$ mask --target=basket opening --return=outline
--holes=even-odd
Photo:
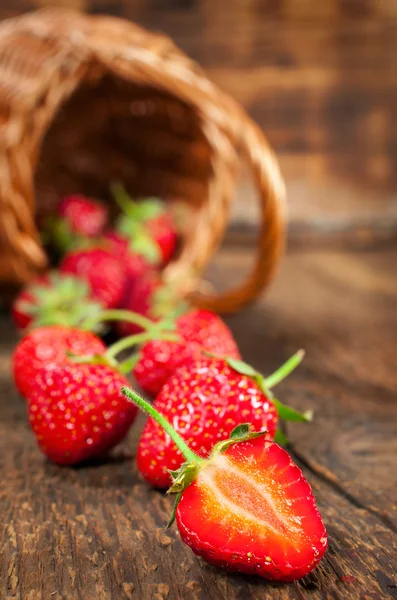
[[[211,149],[201,130],[199,117],[193,109],[176,97],[155,88],[125,81],[109,73],[93,80],[85,78],[57,112],[42,142],[41,151],[36,171],[36,192],[39,217],[53,211],[59,199],[67,193],[81,193],[109,200],[109,183],[117,179],[123,182],[131,194],[137,197],[158,196],[168,200],[183,201],[193,208],[201,206],[207,199],[209,182],[212,175]]]

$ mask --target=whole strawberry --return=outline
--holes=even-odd
[[[175,429],[200,457],[206,457],[214,445],[221,440],[228,438],[231,432],[236,426],[245,421],[250,423],[254,431],[267,430],[267,439],[274,439],[279,418],[304,421],[309,419],[310,415],[303,415],[283,405],[273,397],[264,380],[249,365],[230,359],[205,358],[177,369],[164,385],[154,403],[155,409],[173,423]],[[151,485],[158,488],[166,488],[170,483],[169,470],[174,470],[180,467],[183,461],[183,456],[174,443],[155,420],[149,418],[140,437],[137,454],[137,462],[140,472]]]
[[[94,237],[101,235],[108,221],[108,210],[106,206],[100,202],[84,196],[75,194],[64,197],[61,201],[58,208],[58,214],[49,216],[46,220],[43,227],[44,239],[49,242],[62,254],[80,246],[87,238]]]
[[[168,526],[175,520],[182,540],[198,555],[211,564],[232,571],[258,575],[267,579],[279,581],[291,581],[305,576],[313,570],[325,553],[327,546],[327,534],[310,487],[299,468],[294,464],[287,452],[275,443],[268,440],[265,431],[254,432],[248,423],[239,424],[231,433],[230,437],[214,445],[209,456],[204,461],[193,448],[193,443],[186,443],[167,419],[132,390],[123,387],[122,393],[154,419],[172,439],[183,455],[184,461],[179,470],[172,472],[172,485],[169,491],[177,494],[174,508]]]
[[[14,380],[19,391],[24,398],[28,396],[39,372],[44,369],[51,370],[57,365],[69,362],[68,353],[78,356],[93,355],[99,355],[105,353],[106,347],[100,338],[89,332],[61,326],[49,326],[35,329],[19,342],[13,354],[12,365]]]
[[[107,250],[99,247],[95,247],[86,249],[74,251],[66,255],[60,266],[61,273],[72,274],[86,280],[91,289],[92,296],[99,301],[107,308],[113,308],[119,305],[124,291],[126,280],[125,270],[120,261]]]
[[[210,311],[196,309],[178,317],[175,322],[177,335],[181,338],[181,342],[173,342],[162,340],[153,340],[143,345],[140,351],[140,357],[134,369],[134,375],[142,390],[153,396],[159,393],[164,384],[177,368],[183,365],[188,365],[201,358],[203,349],[214,354],[236,358],[240,358],[239,350],[230,330],[220,317]]]
[[[28,398],[29,402],[29,420],[41,450],[52,461],[61,465],[70,465],[94,458],[101,457],[122,440],[127,433],[136,416],[137,409],[120,394],[121,387],[129,383],[125,377],[109,366],[101,364],[75,364],[69,363],[56,366],[51,370],[42,370],[32,382]]]
[[[102,203],[87,197],[80,195],[70,195],[63,198],[59,205],[59,213],[62,219],[66,222],[73,233],[86,237],[98,236],[103,232],[108,220],[108,208]]]
[[[92,293],[88,284],[82,279],[73,275],[65,274],[54,271],[37,278],[25,286],[13,303],[12,316],[15,323],[19,329],[24,329],[29,326],[40,326],[56,324],[81,327],[86,318],[96,316],[102,309],[102,304],[97,300],[92,299]]]
[[[128,300],[132,289],[137,283],[142,278],[149,272],[153,271],[155,267],[144,255],[136,252],[131,248],[128,239],[114,231],[109,231],[103,236],[106,246],[110,253],[116,257],[121,263],[125,270],[125,285],[122,297],[118,306],[121,308],[128,304]]]

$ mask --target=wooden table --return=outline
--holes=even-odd
[[[312,485],[330,536],[329,552],[318,568],[304,580],[290,584],[272,584],[260,579],[230,574],[206,565],[181,543],[176,528],[167,531],[163,529],[171,508],[171,499],[150,489],[140,478],[133,461],[139,427],[135,427],[128,441],[105,463],[83,468],[60,468],[47,462],[38,450],[28,425],[24,403],[14,390],[9,373],[9,357],[17,338],[6,316],[0,320],[0,459],[1,463],[0,500],[1,532],[0,599],[39,600],[200,599],[204,600],[333,598],[343,600],[397,598],[397,369],[397,282],[396,278],[397,248],[368,252],[338,251],[295,252],[288,256],[270,293],[253,308],[229,320],[246,359],[265,372],[270,372],[300,346],[307,350],[307,357],[299,370],[279,387],[279,397],[298,408],[314,408],[314,424],[290,426],[291,452]],[[217,277],[225,283],[247,268],[250,253],[227,251],[217,260]]]

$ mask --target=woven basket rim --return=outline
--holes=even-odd
[[[213,178],[209,183],[209,193],[190,241],[184,248],[178,261],[167,268],[166,279],[186,279],[185,293],[191,293],[197,285],[200,274],[219,245],[225,228],[236,183],[237,162],[242,156],[251,168],[258,191],[262,210],[258,249],[255,266],[248,279],[236,288],[221,295],[194,294],[194,301],[200,305],[222,312],[234,311],[257,296],[271,279],[284,247],[285,209],[285,189],[276,159],[263,134],[238,104],[205,77],[201,69],[181,52],[166,36],[150,33],[137,25],[116,17],[82,14],[68,9],[51,7],[0,23],[0,86],[5,88],[4,101],[8,103],[13,120],[0,125],[0,147],[4,145],[2,165],[7,165],[13,152],[20,163],[31,160],[31,171],[27,176],[20,164],[16,174],[12,172],[8,190],[5,184],[0,191],[1,233],[12,251],[8,251],[11,268],[20,273],[20,279],[27,279],[35,269],[43,267],[45,260],[33,216],[34,191],[33,186],[34,157],[38,155],[37,146],[60,106],[80,84],[89,69],[98,66],[118,77],[162,89],[184,102],[198,115],[202,130],[212,149]],[[23,69],[22,51],[12,40],[19,35],[33,37],[55,47],[41,66],[41,78],[27,77]],[[22,151],[20,146],[27,117],[40,97],[45,97],[47,111],[40,116],[41,122],[37,125],[38,113],[36,108],[36,145]],[[16,76],[15,65],[19,65],[24,77]]]

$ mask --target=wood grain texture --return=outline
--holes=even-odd
[[[315,409],[314,424],[289,427],[292,454],[312,484],[331,539],[327,557],[307,579],[291,584],[272,584],[260,579],[228,574],[205,564],[180,542],[176,529],[164,530],[172,499],[150,489],[139,476],[132,460],[142,419],[125,444],[106,463],[75,469],[58,467],[47,463],[39,452],[27,424],[24,402],[14,392],[9,373],[10,353],[17,339],[6,315],[1,317],[0,358],[0,558],[0,587],[2,599],[35,600],[83,600],[166,599],[173,600],[244,599],[301,600],[305,599],[370,600],[397,598],[397,473],[394,465],[397,448],[396,356],[397,306],[397,284],[393,270],[397,259],[397,248],[381,252],[297,252],[288,256],[269,295],[250,310],[229,320],[245,358],[267,374],[299,347],[304,347],[308,353],[302,366],[278,388],[278,396],[295,407]],[[248,267],[249,253],[229,250],[222,253],[213,268],[213,279],[220,287],[241,276]]]
[[[40,6],[65,5],[94,13],[107,13],[134,20],[150,29],[164,32],[205,68],[212,79],[236,98],[261,125],[278,154],[287,184],[293,230],[304,236],[313,232],[335,234],[346,231],[346,226],[359,235],[363,224],[381,237],[386,228],[392,236],[397,236],[397,126],[394,114],[397,101],[397,3],[393,0],[221,0],[214,2],[203,0],[0,0],[0,16],[11,16]],[[251,226],[256,220],[252,190],[243,184],[234,212],[234,223]]]

